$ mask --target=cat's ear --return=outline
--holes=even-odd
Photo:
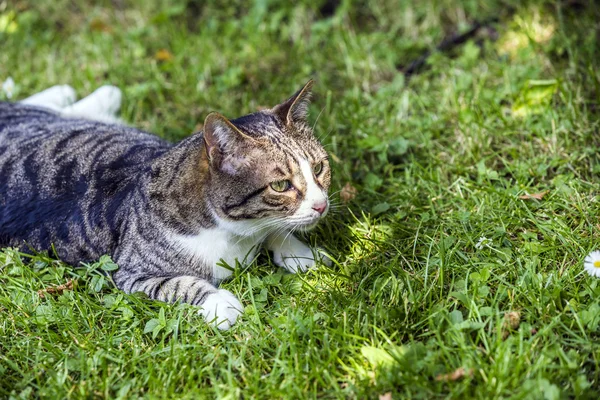
[[[237,172],[239,168],[247,163],[246,157],[244,157],[241,150],[242,142],[255,140],[242,132],[225,117],[219,113],[213,112],[206,117],[204,124],[204,142],[209,161],[212,166],[228,173],[233,174]]]
[[[310,80],[304,85],[305,86],[283,103],[274,107],[273,111],[281,120],[287,124],[292,124],[295,122],[305,122],[307,118],[309,104],[312,92],[311,90],[314,82]]]

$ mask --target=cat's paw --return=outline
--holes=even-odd
[[[284,249],[276,250],[273,251],[273,257],[275,264],[284,268],[292,273],[305,272],[309,269],[315,267],[317,263],[321,262],[329,266],[331,265],[331,261],[320,248],[314,249],[299,241],[295,241],[292,246],[289,246]]]
[[[101,109],[101,113],[116,116],[119,111],[121,106],[122,96],[122,92],[118,87],[109,85],[105,85],[97,89],[92,95],[97,96]]]
[[[121,105],[122,94],[120,89],[115,86],[106,85],[97,89],[91,94],[72,105],[63,109],[64,116],[81,117],[96,120],[104,120],[116,117]]]
[[[69,85],[55,85],[31,96],[21,101],[22,104],[38,106],[49,108],[56,111],[60,110],[65,107],[72,105],[76,100],[77,98],[75,90]]]
[[[218,291],[209,295],[201,306],[203,308],[198,312],[204,317],[205,321],[211,324],[221,330],[228,330],[234,325],[239,315],[241,315],[243,311],[243,306],[235,296],[227,290],[223,289],[219,289]]]

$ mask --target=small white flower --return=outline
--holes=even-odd
[[[8,99],[12,98],[15,87],[15,85],[14,81],[12,77],[8,77],[3,83],[2,85],[2,89]]]
[[[584,261],[584,268],[587,273],[592,276],[600,277],[600,251],[593,251],[587,255]]]
[[[476,244],[475,243],[475,247],[477,250],[481,250],[484,247],[489,247],[489,245],[491,242],[491,240],[483,236],[482,236]]]

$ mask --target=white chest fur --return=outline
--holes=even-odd
[[[174,238],[176,242],[177,247],[181,247],[189,254],[201,260],[204,265],[211,265],[213,269],[213,278],[217,280],[221,280],[228,277],[232,274],[231,270],[219,266],[221,260],[225,261],[230,267],[234,268],[236,264],[236,260],[242,264],[251,262],[254,258],[263,240],[265,235],[261,235],[239,236],[226,229],[219,227],[204,230],[197,235],[189,236],[183,236],[179,235]]]

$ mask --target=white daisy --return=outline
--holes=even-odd
[[[593,251],[587,255],[584,261],[584,268],[587,273],[592,276],[600,277],[600,251]]]
[[[480,250],[484,247],[489,247],[491,240],[483,236],[479,238],[479,241],[475,244],[475,248],[478,250]]]
[[[8,99],[11,99],[15,88],[15,84],[13,79],[11,78],[13,77],[9,77],[3,82],[2,87],[2,89]]]

